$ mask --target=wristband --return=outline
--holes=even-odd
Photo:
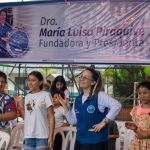
[[[105,124],[106,126],[107,122],[106,118],[104,118],[101,123]]]

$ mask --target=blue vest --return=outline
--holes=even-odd
[[[77,141],[78,141],[83,144],[94,144],[102,142],[108,141],[108,127],[107,125],[102,129],[99,132],[87,131],[92,128],[92,126],[101,122],[105,117],[108,112],[108,108],[107,110],[106,108],[104,112],[100,112],[98,108],[98,96],[96,96],[88,97],[86,101],[82,105],[82,94],[78,96],[75,101],[75,111],[77,119],[77,138],[76,136]]]

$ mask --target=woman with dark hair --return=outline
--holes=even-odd
[[[67,102],[63,99],[59,99],[66,113],[66,117],[68,122],[73,125],[76,124],[77,128],[77,133],[75,146],[75,150],[107,150],[108,148],[108,127],[107,122],[108,124],[109,120],[114,120],[116,116],[119,112],[121,108],[121,104],[116,100],[104,93],[104,91],[101,91],[102,87],[102,81],[100,73],[92,68],[86,68],[81,74],[79,84],[80,82],[80,89],[81,87],[82,91],[80,94],[76,99],[74,103],[72,111],[69,111],[67,107]]]
[[[24,148],[29,150],[30,149],[47,150],[49,148],[47,147],[52,148],[53,144],[54,124],[54,114],[51,96],[48,92],[44,91],[43,90],[43,77],[41,73],[37,71],[32,71],[28,76],[28,86],[31,92],[25,96],[25,104],[23,104],[22,99],[22,98],[14,94],[14,98],[18,105],[21,111],[22,116],[24,119],[24,133],[25,143]]]
[[[7,12],[3,9],[1,10],[0,11],[0,57],[2,58],[11,57],[6,48],[6,43],[9,42],[8,34],[12,31],[12,28],[10,24],[6,22],[7,16]]]
[[[69,100],[70,94],[67,88],[67,85],[65,80],[63,76],[60,75],[56,77],[53,82],[51,88],[51,93],[53,96],[53,93],[57,92],[55,91],[60,91],[64,92],[65,96],[65,97],[67,100],[67,105],[69,108]]]

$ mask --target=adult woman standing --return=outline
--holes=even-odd
[[[71,124],[76,124],[77,128],[77,133],[75,146],[75,150],[107,150],[108,148],[108,128],[107,124],[109,120],[114,120],[114,119],[119,112],[121,108],[121,104],[116,100],[112,98],[106,94],[102,91],[100,91],[102,87],[102,84],[101,77],[100,73],[92,68],[86,68],[82,73],[80,77],[80,87],[82,90],[81,94],[77,97],[74,103],[73,107],[72,112],[68,111],[66,99],[59,99],[66,113],[66,117],[68,122]]]

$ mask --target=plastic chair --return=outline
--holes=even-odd
[[[126,131],[124,137],[124,146],[123,150],[130,150],[130,148],[132,141],[134,137],[134,133],[135,134],[132,130],[126,129]]]
[[[10,135],[8,133],[1,131],[0,132],[0,150],[7,150],[8,147],[10,142]]]
[[[62,138],[62,146],[61,150],[73,150],[74,148],[76,136],[76,127],[68,126],[64,127],[60,127],[55,129],[54,138],[57,134],[57,133],[61,134]]]
[[[130,146],[133,139],[134,133],[133,131],[126,128],[125,126],[125,122],[117,122],[118,127],[119,131],[119,138],[117,138],[116,143],[116,150],[130,150]]]
[[[18,124],[12,129],[11,134],[11,140],[9,150],[18,149],[20,150],[22,147],[24,139],[24,124]]]
[[[119,133],[119,138],[116,139],[116,150],[123,150],[124,146],[124,134],[126,133],[126,129],[124,123],[125,122],[120,122],[118,121],[116,122],[118,127]]]
[[[125,142],[125,137],[127,130],[124,126],[122,126],[119,131],[119,138],[117,138],[116,143],[116,150],[124,150],[127,145],[125,145],[124,140]]]

